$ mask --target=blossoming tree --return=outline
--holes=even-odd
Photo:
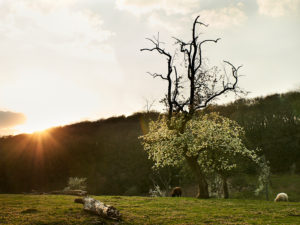
[[[236,168],[239,164],[239,159],[244,158],[250,159],[254,162],[258,162],[259,158],[254,150],[248,150],[242,141],[244,134],[244,130],[236,122],[221,116],[216,113],[211,113],[204,115],[196,115],[186,123],[185,128],[183,132],[179,132],[179,128],[184,121],[184,116],[172,117],[171,121],[165,116],[161,116],[158,120],[150,123],[149,132],[145,135],[141,137],[144,148],[148,153],[150,159],[154,161],[156,167],[161,167],[169,165],[174,166],[180,165],[187,158],[192,158],[194,163],[188,162],[193,171],[197,171],[196,178],[199,185],[199,189],[198,198],[201,192],[201,182],[207,183],[205,179],[206,174],[211,173],[217,173],[222,177],[223,185],[224,197],[228,198],[227,178],[232,170]],[[170,123],[173,128],[174,129],[170,129]]]
[[[162,138],[162,140],[157,142],[152,142],[153,146],[144,146],[149,149],[161,149],[161,151],[156,151],[157,157],[153,154],[160,163],[162,159],[166,164],[176,163],[181,157],[178,151],[182,151],[184,157],[195,174],[199,183],[199,198],[209,198],[208,188],[203,169],[199,167],[198,158],[194,154],[190,154],[189,147],[186,142],[179,143],[178,140],[186,130],[187,123],[194,118],[198,111],[206,107],[220,96],[230,92],[239,93],[244,93],[238,87],[239,73],[240,66],[236,67],[228,61],[224,61],[222,70],[215,66],[209,66],[208,60],[205,58],[203,49],[206,44],[219,42],[220,38],[214,39],[202,39],[200,35],[201,28],[208,26],[199,21],[199,16],[193,21],[191,40],[185,41],[174,37],[176,49],[172,54],[164,48],[164,43],[159,40],[159,36],[148,39],[153,47],[140,49],[141,51],[154,52],[165,58],[167,69],[166,73],[148,73],[154,78],[162,79],[167,84],[166,88],[167,92],[165,96],[162,100],[165,104],[168,112],[168,116],[157,124],[152,124],[151,132],[153,136],[147,141],[151,142],[151,138],[158,140],[157,138]],[[177,148],[178,144],[182,148]]]

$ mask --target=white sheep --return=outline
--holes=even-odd
[[[278,195],[277,193],[276,199],[275,197],[274,202],[284,201],[288,201],[288,195],[285,193],[279,193]]]

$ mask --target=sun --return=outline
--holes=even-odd
[[[15,127],[16,134],[17,133],[24,133],[28,134],[39,133],[46,133],[46,130],[54,126],[53,124],[26,124],[28,123],[21,125]]]
[[[55,127],[62,126],[72,123],[67,119],[58,117],[60,116],[51,114],[51,116],[46,115],[46,113],[38,113],[33,111],[32,113],[26,113],[26,122],[17,126],[14,127],[14,135],[23,133],[30,134],[37,132],[42,132],[50,128]]]

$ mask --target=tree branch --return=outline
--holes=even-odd
[[[165,76],[164,78],[162,74],[153,73],[147,72],[148,74],[154,78],[159,77],[164,80],[168,80]]]
[[[227,83],[226,86],[223,80],[223,89],[218,92],[217,92],[213,94],[207,99],[205,100],[204,104],[197,106],[196,109],[205,108],[208,104],[210,102],[214,99],[223,94],[231,90],[235,90],[238,82],[238,71],[242,66],[237,67],[237,68],[233,66],[234,65],[227,61],[225,61],[223,62],[231,66],[232,70],[232,76],[233,76],[235,80],[233,84]]]
[[[220,38],[216,38],[218,39],[213,40],[215,39],[208,39],[201,42],[200,41],[199,47],[203,44],[207,42],[212,42],[216,43],[220,40],[222,39]]]

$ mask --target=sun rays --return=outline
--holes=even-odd
[[[17,145],[5,156],[7,161],[10,161],[11,164],[15,163],[19,160],[24,160],[28,161],[34,175],[35,171],[42,170],[47,162],[47,159],[54,153],[54,149],[61,149],[61,145],[59,142],[58,138],[54,136],[54,133],[52,129],[47,130],[35,132],[31,134],[22,134],[17,136],[19,140]]]

